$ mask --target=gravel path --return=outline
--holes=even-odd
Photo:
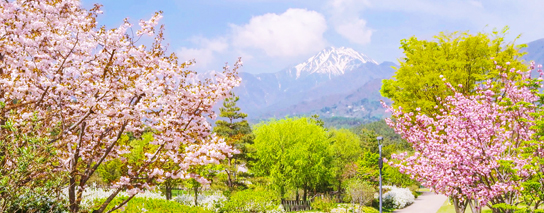
[[[400,209],[393,212],[394,213],[436,213],[438,210],[443,204],[447,199],[447,197],[443,195],[439,195],[434,193],[435,192],[423,192],[415,201],[413,204],[403,209]]]

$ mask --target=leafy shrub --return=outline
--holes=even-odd
[[[389,208],[394,208],[398,209],[403,208],[413,203],[415,199],[414,195],[412,193],[409,189],[405,188],[398,188],[394,186],[384,186],[384,188],[387,188],[391,190],[387,192],[383,195],[383,205]]]
[[[382,204],[383,208],[396,209],[394,201],[394,197],[392,196],[385,196],[385,195],[384,193],[382,200],[383,203]],[[377,202],[379,202],[378,200]],[[379,206],[379,203],[378,204]]]
[[[6,210],[6,212],[21,213],[32,212],[41,212],[60,213],[68,211],[66,204],[62,201],[57,200],[53,198],[47,196],[31,193],[33,194],[28,194],[20,197],[14,200],[14,205],[9,206]]]
[[[364,213],[379,213],[379,210],[376,209],[372,207],[363,207],[362,209]]]
[[[113,212],[118,213],[122,212],[129,213],[139,213],[143,212],[164,213],[211,213],[212,211],[207,210],[201,207],[192,207],[180,204],[176,202],[163,199],[150,198],[142,197],[134,197],[123,207]],[[107,209],[111,209],[128,197],[122,197],[117,197],[109,204]],[[106,198],[96,199],[94,204],[99,204],[103,203]],[[93,210],[98,208],[96,206]]]
[[[375,191],[374,187],[367,182],[362,180],[356,179],[352,179],[348,181],[347,182],[346,191],[345,191],[347,196],[343,199],[347,202],[352,202],[364,205],[366,205],[372,201],[374,197]]]
[[[280,197],[275,192],[267,190],[244,190],[233,193],[229,200],[225,205],[223,209],[224,212],[268,212],[272,211],[277,210],[280,204]]]
[[[311,204],[311,206],[313,209],[325,212],[331,212],[333,208],[337,207],[336,203],[327,196],[326,196],[322,198],[317,196]]]

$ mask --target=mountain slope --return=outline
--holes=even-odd
[[[527,52],[527,54],[523,56],[523,59],[529,61],[535,61],[535,63],[540,64],[544,63],[544,38],[542,39],[536,40],[531,42],[527,44],[528,46],[529,47],[525,48],[525,52]]]
[[[380,100],[379,91],[381,79],[390,77],[394,74],[393,63],[387,62],[380,64],[363,54],[359,53],[352,49],[343,47],[338,48],[330,47],[318,53],[304,62],[275,73],[252,74],[248,73],[241,73],[242,81],[241,86],[235,89],[235,93],[240,97],[239,105],[244,112],[248,113],[251,119],[260,119],[272,117],[283,117],[287,115],[295,115],[315,113],[325,116],[336,115],[335,111],[327,113],[323,109],[327,107],[345,111],[343,107],[334,106],[343,103],[347,100],[362,103],[362,100],[353,100],[348,97],[358,97],[365,94],[379,94],[367,97],[369,103],[375,103]],[[370,87],[365,90],[359,89],[372,80],[374,87]],[[344,112],[338,111],[338,115],[349,115]],[[359,95],[351,95],[357,90]]]

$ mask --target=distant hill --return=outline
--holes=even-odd
[[[292,116],[316,114],[327,120],[344,120],[355,125],[365,121],[377,120],[387,115],[380,104],[380,100],[385,99],[379,93],[382,79],[391,77],[395,71],[392,67],[395,63],[387,62],[379,64],[367,56],[352,49],[343,47],[338,48],[330,47],[321,51],[304,62],[298,64],[275,73],[265,73],[259,74],[241,73],[242,85],[233,91],[241,98],[238,104],[242,110],[248,114],[251,121],[256,121],[273,117],[280,118],[288,115]]]
[[[544,38],[542,39],[536,40],[526,44],[529,46],[524,50],[527,54],[523,56],[523,59],[527,61],[535,61],[536,64],[544,64]]]

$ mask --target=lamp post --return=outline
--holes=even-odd
[[[379,212],[382,213],[382,170],[383,166],[382,153],[382,142],[383,138],[382,136],[378,136],[377,138],[379,151],[379,162],[378,160],[379,168]]]

